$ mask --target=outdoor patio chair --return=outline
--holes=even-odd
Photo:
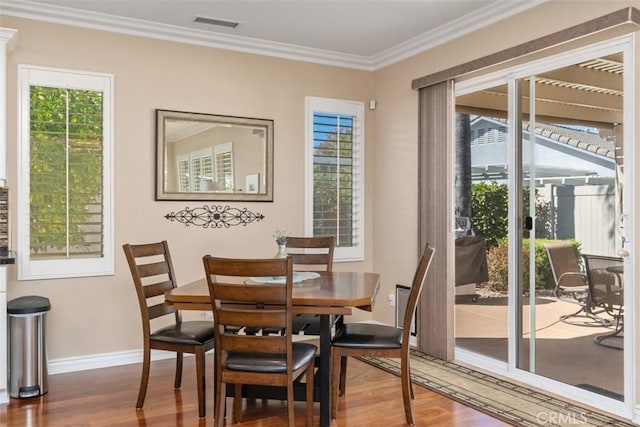
[[[623,330],[623,274],[624,270],[622,258],[597,255],[583,254],[588,281],[589,291],[589,297],[594,308],[598,308],[607,314],[614,320],[610,323],[615,325],[614,330],[610,333],[599,335],[594,338],[594,342],[600,345],[611,348],[622,349],[621,342],[616,343],[610,339],[616,338],[621,339]]]
[[[592,311],[587,276],[584,270],[580,265],[577,251],[570,242],[559,242],[557,243],[548,243],[544,244],[550,263],[555,283],[554,294],[560,300],[578,304],[581,307],[574,313],[561,316],[560,320],[568,324],[585,325],[595,324],[594,320],[598,320]]]

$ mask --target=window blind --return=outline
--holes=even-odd
[[[30,250],[32,258],[76,258],[102,256],[104,247],[103,212],[103,95],[98,91],[39,86],[30,86],[30,198]]]
[[[216,146],[214,150],[215,151],[216,173],[216,180],[220,183],[223,190],[235,191],[235,185],[233,179],[233,154],[231,144],[222,144],[222,146]]]
[[[319,112],[315,112],[313,116],[313,206],[314,210],[313,225],[313,234],[318,236],[327,235],[335,235],[337,246],[357,246],[360,240],[358,218],[358,199],[360,190],[358,181],[359,153],[357,144],[358,136],[358,124],[356,116]]]

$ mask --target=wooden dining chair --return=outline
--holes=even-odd
[[[293,257],[294,269],[309,269],[315,271],[332,271],[335,245],[335,236],[299,237],[290,237],[287,238],[286,248],[287,254]]]
[[[226,390],[226,384],[234,384],[234,394],[233,417],[235,422],[240,422],[242,413],[242,389],[244,384],[286,387],[289,426],[295,426],[294,409],[294,381],[305,375],[306,387],[306,426],[313,425],[313,395],[314,359],[317,348],[312,344],[292,341],[292,315],[293,261],[291,257],[266,259],[239,259],[217,258],[206,255],[203,260],[214,316],[216,345],[215,368],[215,420],[218,427],[223,427]],[[284,334],[266,335],[244,334],[238,327],[285,330]],[[251,281],[251,277],[275,277],[286,277],[286,284],[255,283]]]
[[[401,359],[401,377],[402,391],[406,420],[408,424],[413,425],[414,421],[412,402],[414,396],[411,380],[409,350],[411,326],[417,305],[434,252],[433,247],[427,246],[420,259],[412,281],[412,285],[403,320],[402,329],[386,325],[367,323],[346,323],[337,330],[332,342],[332,383],[331,418],[335,419],[337,414],[338,396],[338,389],[340,389],[340,395],[344,395],[346,390],[347,357],[369,356],[376,357],[389,357]]]
[[[315,237],[288,237],[286,247],[287,254],[293,258],[294,266],[294,270],[301,270],[324,271],[332,272],[335,244],[335,236],[317,236]],[[307,314],[295,314],[293,321],[293,329],[295,334],[302,332],[306,335],[319,335],[320,327],[320,319],[319,315]],[[336,318],[331,320],[335,322]]]
[[[198,408],[199,417],[203,418],[206,414],[205,352],[214,348],[214,329],[212,321],[182,321],[181,314],[170,305],[165,305],[163,297],[165,292],[176,287],[176,279],[167,241],[133,245],[124,243],[123,248],[132,276],[138,298],[142,322],[144,348],[142,374],[136,408],[141,409],[144,403],[149,379],[151,349],[177,352],[174,388],[181,388],[183,353],[195,354],[197,382]],[[152,331],[151,320],[165,318],[169,316],[173,317],[172,323]]]

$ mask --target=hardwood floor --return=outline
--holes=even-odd
[[[44,396],[25,400],[11,399],[8,404],[0,405],[0,424],[10,427],[105,426],[171,427],[186,426],[213,426],[212,371],[213,357],[207,355],[207,418],[198,419],[194,358],[185,358],[182,389],[173,390],[174,360],[152,362],[149,387],[144,409],[137,411],[135,406],[140,376],[141,364],[49,376],[49,392]],[[340,400],[338,418],[331,426],[406,426],[399,378],[360,361],[350,359],[347,383],[347,395]],[[477,426],[488,427],[509,425],[416,385],[414,407],[417,426]],[[245,401],[242,423],[233,426],[273,427],[286,425],[286,403],[268,400]],[[304,403],[296,402],[296,425],[304,426]],[[227,399],[227,408],[230,415],[232,399]],[[232,425],[228,416],[226,425]]]

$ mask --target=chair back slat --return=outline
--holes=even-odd
[[[403,342],[408,343],[411,326],[415,312],[425,281],[435,250],[434,248],[427,244],[419,260],[419,262],[413,277],[411,289],[407,303],[403,321]]]
[[[141,278],[145,278],[169,274],[170,268],[166,260],[162,260],[162,261],[145,264],[138,264],[138,273]]]
[[[219,276],[240,277],[265,276],[286,276],[286,268],[280,263],[274,263],[272,259],[241,259],[219,258],[211,257],[206,261],[211,268],[212,273]]]
[[[150,321],[151,320],[164,316],[168,314],[171,314],[175,312],[174,308],[170,305],[162,303],[147,306],[147,310]]]
[[[233,301],[238,303],[245,302],[280,303],[286,301],[286,287],[281,285],[261,284],[248,285],[238,286],[238,284],[216,282],[216,295],[219,300],[226,301]]]
[[[127,244],[130,252],[134,258],[142,258],[161,255],[162,257],[166,252],[166,246],[162,244],[164,242],[159,242],[157,243],[151,243],[131,245]]]
[[[286,245],[287,254],[291,256],[295,267],[302,266],[313,266],[331,272],[332,269],[335,245],[335,236],[319,236],[317,237],[288,237]]]
[[[163,295],[168,291],[174,288],[172,280],[165,280],[161,282],[148,284],[143,287],[145,297],[150,298]]]

